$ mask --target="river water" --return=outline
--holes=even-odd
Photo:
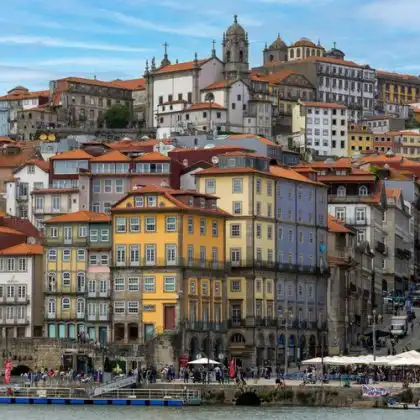
[[[87,406],[81,407],[71,406],[29,406],[1,405],[0,410],[0,420],[45,420],[49,419],[70,420],[104,420],[104,417],[108,420],[160,420],[164,418],[168,420],[270,420],[290,419],[295,420],[367,420],[404,420],[419,419],[418,410],[399,410],[353,409],[345,408],[341,409],[319,408],[295,408],[291,407],[283,408],[225,407],[186,407],[182,408],[150,407],[117,407]]]

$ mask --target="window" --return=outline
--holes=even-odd
[[[272,196],[273,185],[272,181],[267,181],[267,194],[268,196]]]
[[[192,216],[189,216],[188,219],[188,225],[187,230],[188,228],[188,234],[193,234],[194,232],[194,220]]]
[[[97,229],[93,229],[91,230],[90,231],[90,241],[93,242],[98,242],[98,231]]]
[[[101,241],[104,242],[108,242],[109,240],[109,230],[107,229],[103,229],[100,231],[101,235]]]
[[[214,179],[206,179],[205,182],[205,192],[208,194],[212,194],[216,192],[216,180]]]
[[[79,226],[79,237],[82,238],[86,238],[88,235],[88,230],[87,226]]]
[[[80,261],[85,261],[86,255],[86,253],[84,249],[78,249],[77,252],[77,260]]]
[[[124,191],[123,185],[123,181],[122,179],[119,179],[115,180],[115,193],[123,193]]]
[[[50,227],[49,232],[50,230],[50,237],[53,238],[57,238],[58,236],[58,231],[57,227]]]
[[[164,292],[175,292],[176,290],[176,278],[174,277],[164,277]]]
[[[147,203],[148,207],[156,207],[157,203],[157,199],[156,196],[147,196]]]
[[[124,314],[125,312],[125,302],[121,301],[118,301],[114,302],[114,313],[117,314]]]
[[[51,314],[55,314],[56,312],[56,303],[55,299],[49,299],[48,302],[48,313]]]
[[[256,178],[256,192],[257,194],[261,194],[261,188],[262,182],[261,178]]]
[[[304,234],[301,230],[299,233],[299,243],[303,243],[304,241]]]
[[[204,218],[200,218],[200,235],[203,236],[206,234],[206,219]]]
[[[165,244],[166,263],[166,264],[171,265],[176,265],[177,263],[177,246],[173,244],[167,244],[166,246]]]
[[[363,230],[358,230],[357,233],[357,240],[358,244],[359,244],[363,243],[366,239],[366,232]]]
[[[236,178],[232,179],[232,192],[235,193],[242,193],[243,189],[243,180],[240,178]]]
[[[130,245],[130,263],[133,264],[139,264],[140,250],[140,246],[138,245]]]
[[[240,237],[241,235],[241,225],[239,224],[232,224],[231,227],[231,237]]]
[[[206,260],[206,248],[203,246],[201,246],[200,249],[200,255],[199,253],[200,263],[201,265],[205,264]]]
[[[104,180],[104,192],[107,193],[112,193],[112,180]]]
[[[176,216],[169,216],[165,218],[165,224],[166,232],[176,232],[177,228],[177,220]]]
[[[271,218],[272,216],[272,205],[273,204],[269,203],[267,205],[267,217]]]
[[[257,224],[256,227],[256,235],[257,239],[261,239],[262,237],[262,228],[261,224]]]
[[[57,259],[57,253],[56,249],[49,249],[48,254],[48,260],[51,261],[56,261]]]
[[[342,197],[346,196],[346,188],[343,186],[339,186],[337,189],[337,195],[338,197]]]
[[[63,261],[70,261],[71,257],[71,250],[67,248],[62,250],[64,251],[63,252],[62,257]]]
[[[71,276],[70,272],[63,272],[62,275],[62,281],[63,287],[70,287]]]
[[[126,257],[126,246],[124,245],[117,245],[116,250],[116,262],[121,265],[125,263]]]
[[[141,232],[140,231],[140,218],[137,216],[133,216],[129,218],[129,228],[130,232],[135,233]]]
[[[256,214],[257,216],[261,216],[261,202],[257,201],[256,204]]]
[[[139,290],[139,278],[135,277],[130,277],[132,278],[128,278],[128,291],[131,292],[138,292]]]
[[[346,208],[344,207],[337,207],[335,210],[335,217],[340,220],[343,221],[347,220],[346,219]]]
[[[156,261],[156,246],[152,244],[148,244],[150,245],[145,245],[145,261],[147,265],[154,265]]]
[[[155,277],[153,276],[145,276],[143,280],[143,292],[154,293],[155,291]]]
[[[368,188],[364,185],[363,185],[359,187],[359,196],[367,196],[368,194]]]
[[[123,278],[116,278],[114,281],[114,291],[118,292],[122,292],[125,291],[125,279]]]
[[[156,230],[156,219],[154,216],[150,216],[145,218],[145,232],[155,232]]]
[[[230,256],[231,262],[234,266],[235,264],[237,265],[240,263],[241,259],[241,249],[239,248],[231,248],[230,251]]]
[[[129,301],[127,304],[127,312],[133,314],[137,314],[139,311],[139,302],[135,301]]]
[[[124,217],[117,217],[116,220],[116,232],[118,233],[122,233],[126,232],[126,218]]]
[[[268,240],[272,240],[273,236],[273,227],[270,225],[268,225],[267,228],[267,238]]]
[[[135,202],[135,207],[143,207],[144,205],[144,200],[143,196],[137,196],[137,198],[136,196],[134,200]]]
[[[366,220],[366,209],[364,208],[356,208],[355,212],[356,216],[356,223],[364,223]]]
[[[242,213],[242,202],[240,201],[234,201],[233,204],[233,214],[236,215],[241,215]]]
[[[62,310],[69,310],[70,308],[70,299],[68,298],[63,298],[61,304]]]
[[[16,271],[23,272],[27,271],[27,262],[26,258],[19,258],[18,261],[18,270]]]
[[[240,292],[241,290],[241,281],[239,280],[231,280],[231,285],[230,283],[231,288],[231,292]]]
[[[289,242],[293,242],[293,232],[292,230],[288,230],[288,240]]]
[[[218,237],[218,226],[219,226],[217,221],[212,221],[212,236],[214,237]]]

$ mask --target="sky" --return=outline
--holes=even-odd
[[[238,15],[238,20],[249,33],[250,47],[250,66],[259,66],[262,61],[262,51],[266,42],[270,44],[279,33],[288,45],[304,36],[330,49],[334,43],[346,53],[346,58],[375,68],[412,74],[420,74],[420,26],[414,17],[420,15],[420,0],[117,0],[0,0],[0,95],[18,84],[33,89],[47,89],[49,81],[63,77],[76,76],[111,80],[143,77],[146,60],[155,56],[157,64],[162,60],[165,41],[169,44],[168,53],[172,62],[193,60],[195,51],[201,59],[210,56],[213,40],[217,41],[217,54],[221,57],[221,40],[223,32],[232,22],[234,13]]]

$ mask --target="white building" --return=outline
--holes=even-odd
[[[337,156],[341,157],[347,155],[348,130],[347,126],[348,122],[348,110],[344,105],[322,102],[300,102],[293,108],[292,127],[295,140],[302,139],[299,135],[305,132],[306,148],[316,151],[319,155],[330,156]]]
[[[42,337],[43,315],[43,296],[42,277],[43,269],[42,264],[43,246],[38,244],[24,243],[0,250],[0,321],[1,331],[0,335],[2,339],[15,337],[19,338]]]
[[[14,171],[12,180],[6,182],[6,211],[9,215],[29,219],[38,229],[41,227],[37,225],[33,210],[35,206],[34,199],[31,192],[48,187],[49,177],[49,163],[38,160],[31,160],[19,167]]]
[[[271,136],[272,108],[269,96],[268,82],[254,79],[250,76],[248,58],[249,43],[247,34],[236,17],[223,36],[223,61],[217,58],[214,46],[210,58],[202,59],[195,57],[193,61],[171,64],[166,51],[160,66],[157,68],[153,58],[151,68],[147,65],[145,70],[147,122],[148,127],[157,127],[159,135],[171,136],[171,132],[200,131],[230,131]],[[216,112],[210,112],[210,103]],[[201,113],[196,113],[197,108]]]

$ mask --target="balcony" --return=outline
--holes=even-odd
[[[28,201],[28,194],[26,193],[21,193],[17,195],[16,198],[17,201]]]
[[[95,322],[104,322],[109,321],[109,315],[105,314],[99,315],[101,314],[88,314],[86,318],[88,320],[86,321]]]
[[[231,318],[229,319],[228,320],[228,328],[241,328],[245,327],[246,323],[246,321],[245,319],[237,318]]]
[[[101,298],[101,299],[110,297],[110,290],[102,291],[97,290],[93,291],[91,290],[89,291],[88,289],[87,296],[87,297],[92,299]]]
[[[8,305],[12,304],[16,304],[20,305],[25,304],[29,304],[30,300],[30,296],[28,295],[26,296],[16,296],[8,297],[4,296],[0,297],[0,304],[8,304]]]
[[[265,261],[254,259],[245,259],[247,260],[229,261],[228,264],[229,264],[231,268],[241,268],[264,269],[275,270],[277,265],[275,262],[271,261]]]
[[[411,258],[411,252],[408,250],[400,248],[396,248],[395,253],[396,258],[400,259],[401,260],[410,260]]]
[[[25,315],[23,318],[19,317],[7,318],[0,318],[0,325],[25,325],[29,323],[28,319]]]
[[[186,320],[185,323],[185,327],[187,330],[200,332],[203,331],[226,331],[227,329],[227,323],[225,322],[200,321],[194,321]]]
[[[50,295],[64,294],[69,295],[84,295],[86,292],[86,288],[79,288],[75,286],[70,286],[66,287],[61,285],[57,285],[54,287],[50,287],[47,283],[45,290],[45,294]]]
[[[366,202],[366,199],[369,199],[373,198],[373,195],[360,196],[358,195],[352,195],[338,196],[334,194],[329,194],[328,197],[328,202],[332,204],[335,203],[340,203],[338,204],[347,203],[359,203]],[[345,176],[343,176],[343,181],[340,183],[345,183]]]
[[[168,268],[172,267],[179,268],[179,267],[186,268],[198,269],[213,270],[226,270],[226,263],[223,261],[216,261],[200,260],[180,258],[176,258],[175,260],[161,259],[157,259],[151,260],[142,258],[138,261],[115,261],[115,267],[147,267]]]

